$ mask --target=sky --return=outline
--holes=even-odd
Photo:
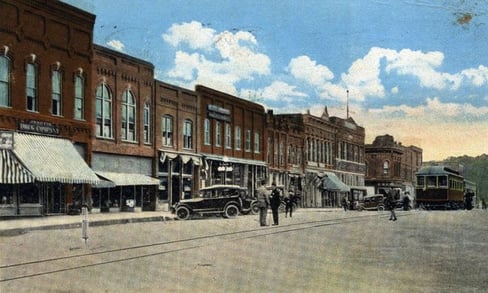
[[[155,67],[155,77],[159,80],[192,90],[199,84],[245,99],[254,101],[277,113],[310,113],[319,117],[327,106],[329,115],[344,118],[351,117],[359,125],[365,128],[366,135],[365,144],[371,144],[377,135],[391,134],[397,142],[422,148],[424,161],[441,160],[453,156],[477,156],[488,152],[488,0],[266,0],[62,0],[96,15],[94,30],[94,43],[113,49],[152,63]]]

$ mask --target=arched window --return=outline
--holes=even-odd
[[[151,113],[150,109],[150,105],[147,103],[145,103],[144,106],[144,143],[149,144],[151,143],[151,126],[150,113]]]
[[[389,161],[384,161],[383,164],[383,175],[389,175]]]
[[[192,149],[192,131],[193,133],[192,121],[190,120],[185,120],[183,126],[183,148],[188,149]]]
[[[96,135],[100,137],[111,138],[113,137],[112,124],[112,98],[109,89],[105,83],[101,83],[97,88],[96,93]]]
[[[172,117],[168,115],[164,115],[162,118],[162,142],[163,146],[173,146],[173,119]]]
[[[4,106],[7,107],[11,106],[10,91],[10,77],[11,69],[10,60],[8,57],[4,56],[0,56],[0,106]]]
[[[84,79],[82,75],[78,73],[75,77],[75,91],[74,112],[74,118],[78,120],[83,120],[84,118]]]
[[[32,63],[28,63],[26,69],[26,84],[27,106],[27,110],[30,111],[38,111],[38,89],[37,82],[38,84],[37,75],[37,67],[36,65]]]
[[[52,106],[51,113],[54,115],[58,116],[62,115],[62,75],[60,71],[58,70],[53,70],[52,73]]]
[[[122,118],[121,132],[122,134],[122,140],[132,141],[136,141],[136,130],[135,132],[136,126],[136,107],[134,95],[130,89],[126,89],[122,96]]]

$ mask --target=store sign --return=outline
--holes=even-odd
[[[0,149],[12,149],[13,147],[13,140],[14,140],[12,131],[1,131],[0,134]]]
[[[217,106],[218,105],[209,104],[207,107],[209,117],[212,118],[219,120],[224,120],[222,121],[230,122],[231,120],[231,116],[230,118],[231,113],[229,109],[227,109]]]
[[[55,125],[49,122],[33,120],[28,120],[19,123],[18,128],[20,131],[31,132],[48,135],[59,135],[59,128]]]

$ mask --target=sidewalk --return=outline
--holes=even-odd
[[[82,215],[61,215],[57,216],[32,217],[24,218],[16,218],[0,220],[0,236],[7,236],[20,234],[35,230],[61,229],[80,228],[82,223],[83,217]],[[146,211],[142,212],[129,212],[107,213],[98,213],[88,214],[88,218],[89,226],[99,226],[130,223],[156,221],[166,221],[173,220],[175,216],[167,211],[159,211],[155,212]]]
[[[4,220],[0,220],[0,236],[9,236],[16,235],[36,230],[62,229],[81,228],[83,217],[82,215],[61,215],[57,216],[32,217],[20,218],[15,218]],[[143,212],[128,212],[106,213],[96,213],[88,214],[88,218],[89,226],[93,227],[98,226],[143,222],[160,221],[170,221],[174,220],[176,216],[168,211],[145,211]],[[316,212],[332,212],[343,211],[342,208],[300,208],[299,211]],[[270,208],[267,213],[271,213]]]

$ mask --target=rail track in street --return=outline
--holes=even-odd
[[[264,237],[275,234],[280,234],[335,225],[343,225],[361,222],[369,218],[386,217],[386,214],[370,213],[363,213],[354,216],[311,221],[274,226],[262,227],[258,227],[251,229],[199,236],[181,239],[152,243],[99,251],[95,251],[64,256],[41,259],[25,262],[0,265],[0,283],[70,271],[80,270],[86,268],[124,262],[156,256],[180,252],[186,250],[196,249],[224,241],[229,242],[255,238]],[[191,220],[186,223],[191,224]]]

